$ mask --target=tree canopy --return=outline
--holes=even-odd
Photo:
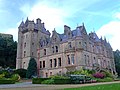
[[[4,68],[8,67],[13,68],[15,68],[16,64],[16,58],[17,46],[17,42],[13,40],[13,39],[12,35],[8,35],[8,36],[4,34],[0,34],[0,66],[2,66]]]
[[[119,50],[115,50],[117,51],[114,51],[114,57],[115,63],[116,71],[118,74],[119,77],[120,75],[120,51]]]

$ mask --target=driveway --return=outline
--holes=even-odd
[[[83,84],[74,84],[60,85],[49,85],[37,84],[33,84],[30,82],[26,82],[14,84],[0,85],[0,90],[54,90],[58,89],[71,88],[76,87],[89,86],[96,85],[107,84],[116,83],[120,83],[120,81],[114,81],[116,82],[111,82],[97,83]]]

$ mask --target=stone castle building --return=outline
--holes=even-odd
[[[43,22],[42,24],[40,19],[36,19],[36,23],[27,19],[24,23],[23,20],[18,28],[19,29],[18,34],[18,40],[16,68],[23,68],[27,69],[29,61],[31,57],[35,58],[35,59],[37,63],[38,72],[38,76],[43,77],[48,77],[51,75],[66,73],[66,72],[74,70],[80,70],[81,67],[87,69],[92,69],[99,70],[103,69],[108,70],[114,74],[116,73],[112,48],[110,44],[105,40],[107,39],[98,38],[97,34],[94,32],[87,34],[84,24],[80,25],[82,26],[77,26],[73,31],[69,26],[65,25],[64,26],[64,33],[62,34],[57,33],[56,30],[53,30],[52,35],[51,34],[48,30],[45,29],[44,24]]]

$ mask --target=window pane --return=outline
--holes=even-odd
[[[58,58],[58,63],[60,67],[61,65],[61,58]]]
[[[74,54],[72,54],[71,56],[72,66],[74,63]]]
[[[67,56],[68,60],[68,64],[70,64],[70,58],[68,54]]]

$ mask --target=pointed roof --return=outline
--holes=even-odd
[[[20,27],[24,27],[24,23],[23,20],[19,26]]]
[[[29,21],[28,18],[28,16],[25,22],[25,26],[27,26]]]
[[[81,33],[84,34],[88,35],[87,34],[86,29],[84,25],[84,23],[82,23],[81,29]]]

